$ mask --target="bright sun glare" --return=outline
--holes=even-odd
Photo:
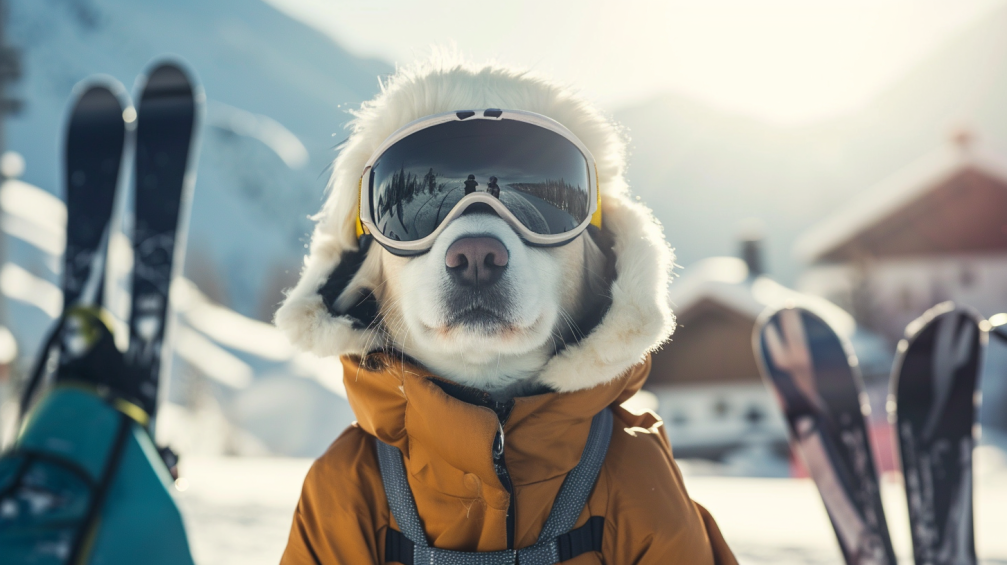
[[[430,44],[452,44],[475,60],[492,59],[537,69],[575,85],[610,109],[667,92],[676,92],[731,111],[782,124],[807,123],[851,111],[895,81],[926,54],[1007,0],[697,0],[683,1],[627,0],[620,2],[593,0],[474,2],[466,0],[435,0],[419,3],[402,0],[335,2],[328,0],[266,0],[288,13],[328,33],[351,51],[403,64],[426,53]]]

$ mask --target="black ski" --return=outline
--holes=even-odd
[[[126,137],[126,123],[123,118],[125,90],[115,83],[116,95],[106,86],[98,85],[88,88],[78,101],[67,131],[65,184],[66,188],[67,221],[63,279],[64,308],[75,305],[85,289],[95,294],[83,297],[86,303],[100,305],[102,301],[105,241],[112,212]],[[91,289],[86,289],[89,280],[94,282]]]
[[[192,182],[186,169],[197,107],[190,83],[177,67],[163,64],[150,75],[141,101],[137,174],[135,197],[136,211],[135,265],[130,366],[115,346],[110,321],[102,308],[107,248],[123,150],[131,146],[124,118],[135,116],[130,105],[120,103],[110,88],[92,87],[78,98],[68,125],[66,163],[68,221],[63,313],[43,348],[22,404],[26,406],[55,354],[59,357],[56,382],[83,386],[56,386],[38,401],[12,448],[0,456],[0,501],[6,526],[0,528],[0,552],[9,562],[98,563],[193,563],[181,515],[169,492],[170,482],[164,468],[171,451],[154,447],[151,432],[157,373],[173,259],[178,219],[184,217]]]
[[[75,100],[66,133],[64,184],[67,212],[66,240],[62,278],[63,312],[51,334],[39,351],[35,367],[21,398],[21,415],[25,413],[35,392],[46,373],[49,359],[55,349],[69,353],[59,359],[63,366],[92,344],[97,333],[84,331],[89,328],[71,327],[71,331],[63,332],[65,325],[87,324],[67,314],[83,307],[101,308],[103,298],[104,270],[108,233],[127,133],[124,111],[129,106],[123,86],[109,80],[90,80],[77,89],[82,92]],[[58,347],[61,337],[67,347]]]
[[[754,347],[765,382],[774,393],[788,421],[793,445],[800,453],[819,490],[837,536],[842,553],[848,564],[895,565],[896,561],[889,536],[880,496],[879,485],[865,420],[869,410],[855,356],[851,348],[821,317],[806,309],[789,307],[763,314],[755,330]]]
[[[134,265],[129,326],[130,338],[126,359],[130,390],[145,411],[153,417],[156,407],[170,285],[176,268],[182,261],[184,231],[180,229],[188,215],[194,181],[194,153],[190,151],[195,132],[201,97],[184,70],[174,63],[163,63],[154,68],[145,80],[138,104],[135,158],[135,210],[133,230]]]
[[[947,302],[933,307],[906,328],[906,338],[899,343],[893,371],[889,404],[905,482],[915,560],[916,564],[949,565],[977,563],[974,544],[972,500],[972,456],[982,355],[988,339],[981,317],[973,311]]]

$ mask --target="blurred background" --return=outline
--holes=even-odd
[[[131,90],[136,76],[153,58],[172,53],[184,59],[200,78],[208,99],[183,279],[174,286],[175,350],[157,437],[182,455],[179,493],[200,563],[277,561],[306,468],[354,418],[343,395],[339,363],[296,352],[269,323],[285,289],[295,284],[329,169],[352,109],[378,92],[381,78],[434,50],[456,51],[475,62],[490,60],[530,69],[570,84],[623,126],[630,141],[629,186],[654,210],[677,253],[680,275],[669,290],[680,324],[673,341],[656,355],[648,389],[633,402],[661,413],[693,496],[711,508],[744,563],[839,563],[839,552],[813,485],[789,450],[783,420],[760,380],[750,343],[755,318],[766,306],[796,297],[817,302],[856,348],[872,404],[872,429],[890,517],[905,521],[884,407],[894,347],[908,322],[938,302],[950,299],[971,305],[988,317],[1007,308],[1007,0],[772,0],[499,2],[374,0],[4,0],[0,30],[0,175],[0,443],[12,439],[14,395],[62,301],[58,286],[64,235],[60,156],[66,109],[73,85],[94,73],[110,74]],[[983,442],[977,454],[977,523],[980,555],[992,563],[1007,563],[1007,541],[984,533],[1007,527],[1007,348],[991,343],[983,384]],[[111,241],[114,268],[129,271],[129,242]],[[897,549],[908,556],[909,533],[892,526]]]

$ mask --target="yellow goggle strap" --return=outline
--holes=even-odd
[[[357,211],[355,219],[355,229],[358,240],[365,232],[364,228],[361,221],[361,216],[362,182],[363,178],[362,175],[358,183],[358,204]]]
[[[593,225],[599,229],[602,227],[602,217],[601,196],[600,185],[598,179],[597,167],[595,163],[596,193],[597,191],[597,204],[596,209],[592,216],[591,225]]]

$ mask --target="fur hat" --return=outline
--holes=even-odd
[[[326,202],[318,214],[301,277],[276,314],[275,323],[296,346],[320,356],[363,355],[381,341],[374,336],[379,330],[355,312],[341,311],[322,295],[341,292],[360,266],[365,250],[359,249],[355,229],[358,201],[358,184],[366,161],[385,139],[405,124],[430,115],[458,110],[493,108],[530,111],[547,116],[566,126],[590,149],[596,161],[602,204],[602,230],[613,242],[615,277],[611,284],[611,307],[589,335],[558,353],[544,368],[538,380],[560,392],[589,388],[617,377],[663,343],[674,330],[674,318],[666,297],[674,255],[663,236],[662,228],[648,208],[630,198],[625,178],[626,142],[618,127],[570,89],[532,74],[496,65],[474,66],[441,56],[398,71],[383,82],[381,91],[373,100],[363,103],[348,126],[351,133],[334,164]]]

